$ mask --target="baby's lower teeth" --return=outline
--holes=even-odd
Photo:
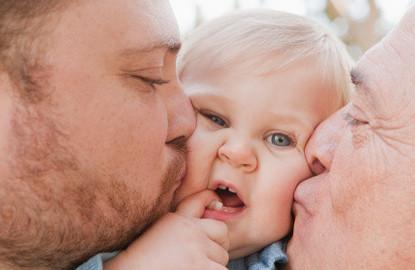
[[[223,203],[219,201],[215,200],[213,201],[209,204],[208,208],[213,210],[217,210],[217,211],[222,209],[223,207]]]
[[[233,211],[229,208],[225,207],[224,207],[221,209],[222,212],[229,213]]]

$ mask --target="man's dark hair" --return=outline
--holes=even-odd
[[[57,19],[59,17],[54,15],[72,1],[62,0],[1,0],[0,5],[0,70],[7,71],[19,90],[21,97],[33,102],[38,101],[39,97],[35,93],[36,84],[32,77],[31,71],[39,67],[36,45],[42,36],[42,31],[47,23],[53,26],[54,22],[50,22],[52,18]]]

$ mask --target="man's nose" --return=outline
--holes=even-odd
[[[340,110],[324,121],[317,127],[312,136],[307,144],[305,154],[306,152],[306,158],[310,168],[314,174],[318,175],[325,171],[330,169],[335,151],[342,135],[344,134],[346,122],[343,117],[344,113],[344,110]]]
[[[245,172],[248,173],[255,171],[258,165],[258,161],[254,150],[249,140],[245,139],[238,139],[234,138],[225,141],[223,145],[218,149],[218,155],[220,160],[227,163],[236,168],[240,169]]]
[[[177,82],[175,85],[175,89],[170,89],[171,93],[168,97],[166,104],[168,115],[168,126],[167,143],[172,143],[177,140],[186,141],[190,137],[194,130],[196,122],[195,117],[190,100],[183,92],[181,85]]]

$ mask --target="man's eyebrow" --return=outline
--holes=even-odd
[[[167,39],[162,39],[154,42],[148,45],[148,46],[137,48],[140,50],[146,52],[146,51],[150,51],[156,49],[162,49],[167,48],[169,51],[174,52],[178,52],[181,46],[181,42],[178,40],[174,38],[165,38]]]
[[[146,48],[143,49],[145,50],[149,50],[162,48],[166,48],[172,52],[176,52],[180,49],[181,45],[181,41],[174,38],[166,38],[168,39],[163,39],[159,41],[154,42],[154,43]]]
[[[360,94],[365,96],[370,95],[370,86],[368,80],[368,78],[365,78],[365,74],[363,73],[359,70],[355,68],[353,68],[350,73],[352,83],[357,87],[354,88],[356,93],[360,93]]]
[[[350,73],[351,80],[352,82],[355,86],[359,86],[363,84],[363,76],[361,72],[360,72],[356,69],[352,69]]]
[[[153,43],[151,43],[146,46],[140,46],[129,48],[123,50],[119,53],[122,58],[126,59],[130,59],[130,58],[143,53],[147,53],[158,49],[167,49],[171,52],[176,54],[179,50],[181,46],[181,42],[179,40],[172,38],[168,39],[159,40]]]

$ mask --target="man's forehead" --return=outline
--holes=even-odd
[[[403,109],[406,103],[415,101],[415,94],[413,90],[415,83],[415,33],[406,31],[402,31],[401,24],[394,29],[380,42],[368,51],[363,56],[351,73],[351,78],[356,86],[355,94],[352,97],[352,102],[359,105],[368,113],[375,116],[378,119],[394,119],[399,115],[403,118]],[[413,114],[415,109],[411,109],[405,112]]]
[[[398,26],[401,30],[401,31],[406,32],[415,36],[415,2],[408,10],[404,15],[400,22]]]
[[[138,2],[140,7],[137,11],[137,18],[140,22],[141,26],[137,31],[144,32],[149,32],[153,35],[156,31],[157,35],[155,42],[166,42],[177,41],[180,37],[179,29],[177,23],[176,19],[169,3],[169,1],[165,0],[143,0]]]
[[[367,51],[357,64],[356,68],[351,73],[352,81],[358,86],[366,86],[374,80],[382,85],[392,87],[391,83],[402,85],[408,83],[407,79],[410,79],[412,84],[412,79],[415,75],[415,29],[409,31],[403,31],[402,24],[400,24],[395,28],[380,42]],[[407,77],[409,72],[414,76]],[[415,17],[411,19],[415,21]]]
[[[166,0],[157,0],[153,1],[145,0],[140,1],[134,0],[130,1],[134,3],[130,8],[131,12],[134,18],[129,25],[125,24],[124,29],[125,35],[127,42],[123,44],[123,48],[119,48],[122,55],[131,55],[146,52],[165,50],[176,52],[180,49],[181,44],[179,30],[172,11]]]
[[[140,35],[140,39],[142,44],[136,48],[144,51],[149,51],[156,49],[164,48],[173,51],[178,51],[180,47],[180,36],[178,26],[171,10],[168,5],[168,1],[162,1],[145,1],[140,5],[144,5],[138,14],[141,25],[137,31]]]

